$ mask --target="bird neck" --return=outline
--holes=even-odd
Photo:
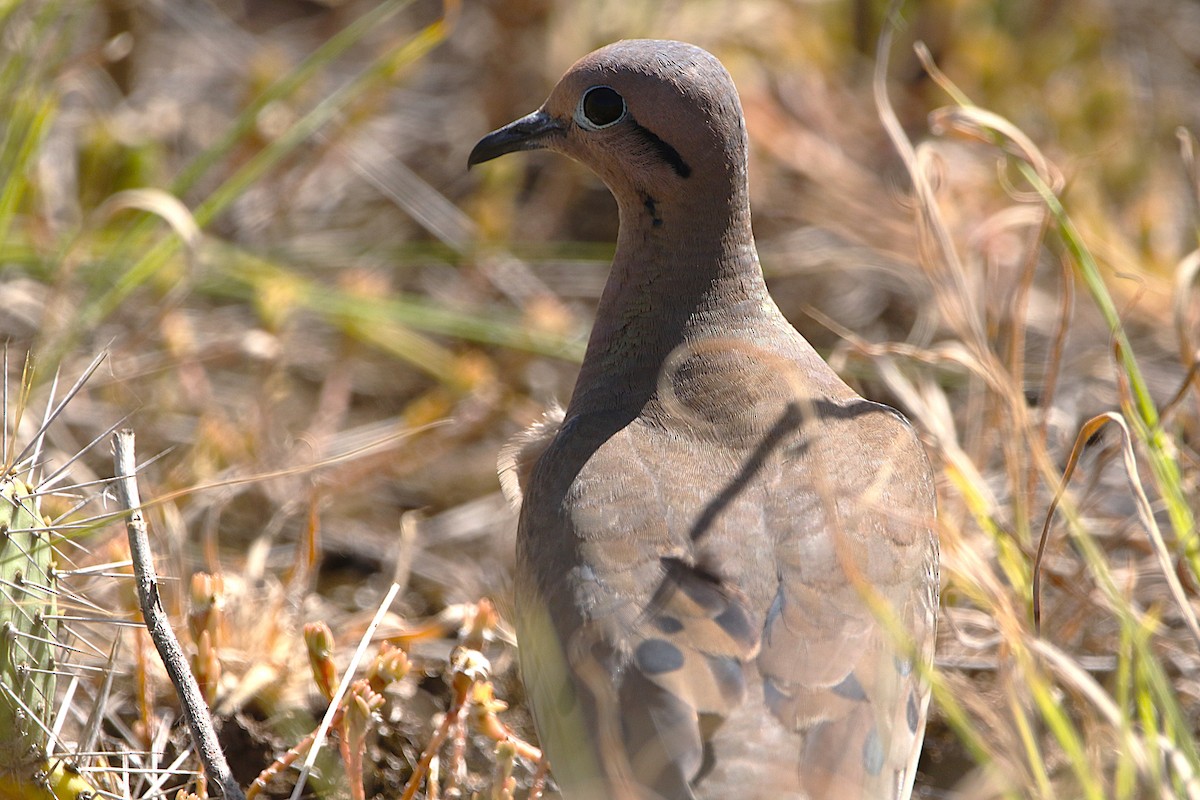
[[[791,330],[767,292],[750,227],[750,215],[745,190],[711,192],[700,189],[670,204],[641,191],[616,192],[620,214],[620,231],[611,271],[603,292],[580,373],[567,414],[637,412],[655,399],[659,375],[668,356],[679,346],[717,337],[765,341],[782,326]],[[729,197],[729,204],[718,206],[713,197]]]

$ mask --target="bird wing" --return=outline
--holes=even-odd
[[[627,729],[644,731],[631,739],[634,773],[645,779],[662,760],[671,760],[696,796],[722,796],[704,786],[751,786],[741,797],[777,797],[792,786],[800,798],[908,798],[924,728],[929,693],[915,662],[930,663],[937,604],[936,541],[932,533],[932,484],[924,457],[909,427],[888,409],[861,401],[850,411],[819,410],[820,425],[800,425],[773,447],[779,463],[765,457],[760,479],[747,481],[684,556],[660,555],[661,570],[651,601],[633,629],[631,669],[625,677],[621,696]],[[765,718],[767,713],[793,740],[751,731],[760,741],[745,747],[746,733],[732,724],[727,736],[721,726],[739,717]],[[673,791],[661,775],[648,782],[665,797],[690,797],[678,780]],[[764,578],[775,586],[768,607],[762,601]],[[736,778],[739,767],[757,778],[749,785]],[[768,769],[776,772],[775,791],[761,777]],[[904,463],[911,474],[894,473]],[[726,485],[738,484],[739,472]]]
[[[788,534],[777,543],[779,585],[766,620],[758,662],[766,708],[784,725],[805,735],[798,768],[802,787],[810,797],[908,798],[921,743],[929,694],[918,665],[931,662],[936,618],[938,579],[932,478],[924,453],[908,425],[889,409],[861,400],[839,412],[820,413],[820,423],[785,463],[783,481],[799,491],[777,493],[771,515]]]
[[[632,420],[568,420],[530,474],[517,549],[550,623],[524,628],[554,629],[576,696],[585,698],[582,728],[609,780],[609,796],[679,799],[717,797],[901,798],[911,783],[928,695],[913,664],[930,657],[936,602],[936,543],[931,534],[933,499],[929,467],[911,430],[892,410],[864,401],[796,401],[795,385],[771,379],[753,353],[735,353],[677,365],[664,407]],[[522,637],[522,665],[529,683],[546,683],[545,638]],[[545,708],[560,691],[540,688],[539,728],[560,724],[563,707]],[[652,791],[623,794],[610,788],[623,777]],[[574,780],[559,765],[555,772],[567,786]],[[575,758],[560,747],[551,762]]]

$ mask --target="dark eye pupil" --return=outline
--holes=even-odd
[[[588,121],[598,126],[608,125],[618,120],[624,114],[625,106],[623,98],[614,90],[608,87],[595,87],[587,91],[583,101],[583,112]]]

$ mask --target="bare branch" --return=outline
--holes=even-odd
[[[209,781],[219,787],[226,800],[244,800],[245,796],[235,781],[217,739],[209,711],[161,603],[136,476],[136,462],[134,448],[134,432],[130,429],[122,429],[114,434],[115,484],[119,501],[127,511],[127,530],[139,600],[147,629],[178,695],[193,741]]]

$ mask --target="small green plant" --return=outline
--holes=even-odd
[[[0,771],[23,775],[30,784],[40,781],[50,713],[55,690],[54,626],[52,622],[56,608],[52,551],[47,533],[40,520],[37,499],[21,480],[10,474],[0,480],[0,583],[3,587],[4,603],[0,605]]]
[[[38,494],[10,470],[0,480],[0,798],[31,798],[80,799],[95,794],[90,784],[63,759],[54,759],[48,751],[57,682],[56,657],[58,649],[57,586],[53,531],[40,516]]]

